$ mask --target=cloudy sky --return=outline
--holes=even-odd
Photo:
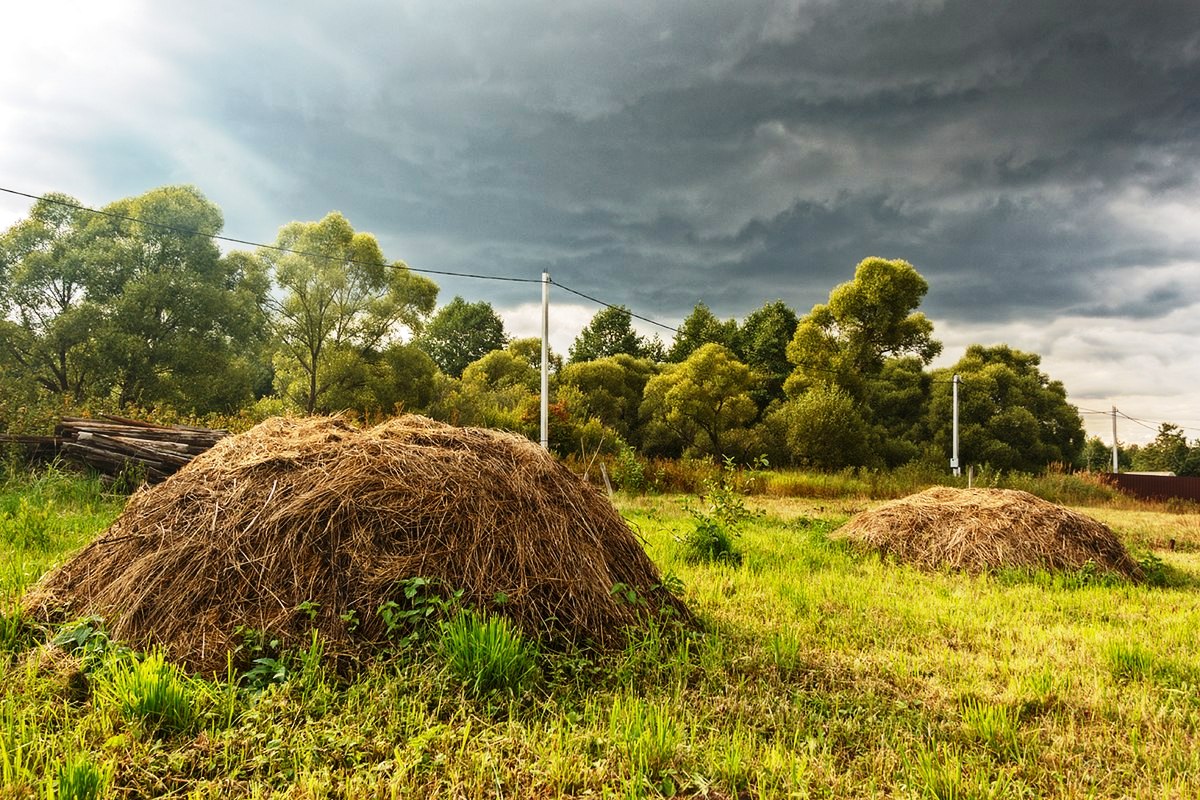
[[[931,283],[925,306],[951,364],[970,343],[1005,343],[1036,352],[1081,409],[1119,409],[1148,422],[1175,421],[1200,438],[1200,4],[1193,0],[763,0],[664,2],[601,0],[509,0],[503,3],[415,2],[44,2],[7,9],[0,33],[0,186],[36,194],[59,190],[95,206],[169,183],[193,183],[223,209],[226,236],[272,242],[279,225],[339,210],[382,241],[386,255],[422,268],[534,278],[547,269],[555,281],[671,324],[702,300],[722,316],[739,318],[776,297],[804,313],[868,255],[908,259]],[[538,286],[442,279],[442,299],[491,300],[516,334],[535,334]],[[552,343],[563,351],[597,307],[559,290],[554,297]],[[0,193],[0,228],[25,215],[31,201]],[[1153,431],[1122,420],[1121,439],[1144,442]],[[1085,414],[1089,430],[1111,436],[1107,418]]]

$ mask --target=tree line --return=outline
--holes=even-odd
[[[224,227],[221,211],[194,187],[168,185],[90,213],[65,194],[35,201],[28,215],[0,235],[0,424],[11,431],[32,424],[37,409],[171,409],[194,414],[355,412],[370,416],[411,410],[458,424],[502,427],[537,438],[540,340],[510,338],[492,305],[456,297],[438,308],[436,283],[385,257],[374,235],[358,231],[339,213],[282,227],[273,246],[222,253],[212,238]],[[1039,356],[1007,347],[972,345],[952,368],[928,369],[942,349],[919,306],[929,287],[925,279],[905,261],[868,258],[803,317],[781,300],[767,302],[741,320],[721,320],[703,303],[697,304],[669,343],[640,336],[626,307],[602,308],[577,337],[565,357],[553,355],[551,445],[560,454],[637,452],[647,456],[729,457],[748,461],[765,454],[772,464],[835,469],[851,466],[887,468],[919,460],[945,464],[951,447],[951,375],[960,374],[960,452],[966,461],[1005,470],[1039,470],[1052,463],[1084,467],[1093,454],[1063,386],[1041,371]]]

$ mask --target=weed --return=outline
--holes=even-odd
[[[96,691],[110,700],[124,719],[140,724],[148,732],[159,734],[183,733],[190,729],[196,717],[192,704],[192,691],[187,681],[173,664],[168,663],[161,652],[151,652],[141,659],[113,659],[108,666],[108,681],[100,683]]]
[[[51,504],[35,502],[26,496],[10,496],[0,508],[0,542],[14,548],[29,550],[44,550],[49,547],[52,535],[56,528],[55,522],[56,516]]]
[[[505,618],[497,616],[482,618],[471,612],[461,612],[441,625],[440,651],[450,673],[464,685],[471,694],[479,696],[495,693],[504,693],[515,696],[537,676],[536,648],[522,637]]]
[[[52,789],[46,794],[55,800],[97,800],[103,796],[112,780],[112,768],[104,765],[98,765],[85,755],[79,755],[59,763],[56,772],[56,778],[53,782]]]
[[[706,491],[702,498],[703,508],[685,506],[693,521],[691,529],[678,540],[682,558],[688,563],[717,562],[737,565],[741,563],[741,555],[734,543],[734,538],[738,536],[747,521],[759,515],[749,509],[746,505],[745,496],[738,488],[738,472],[732,461],[727,458],[718,477],[706,482]]]
[[[997,755],[1007,759],[1014,760],[1019,759],[1022,748],[1018,725],[1018,714],[1006,706],[992,704],[981,700],[971,699],[964,703],[962,709],[963,723],[970,734]]]
[[[463,593],[461,589],[450,592],[443,590],[441,582],[436,579],[418,576],[398,581],[396,585],[401,589],[402,602],[390,600],[380,606],[378,612],[385,626],[388,637],[402,648],[425,640],[434,628],[434,624],[446,618],[459,606]]]
[[[613,702],[609,716],[609,728],[611,737],[622,747],[636,772],[652,781],[660,781],[672,765],[682,737],[679,725],[664,704],[649,702],[633,697],[618,697]]]
[[[25,616],[21,609],[17,607],[7,612],[0,611],[0,653],[20,653],[34,646],[38,641],[38,632],[34,625]]]

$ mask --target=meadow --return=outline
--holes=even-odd
[[[705,625],[697,632],[657,619],[619,652],[549,651],[496,621],[476,619],[441,606],[394,651],[345,680],[325,669],[319,639],[303,652],[280,653],[247,635],[252,667],[212,676],[187,676],[159,654],[134,654],[106,637],[101,620],[80,620],[49,631],[30,625],[13,605],[24,588],[103,529],[120,511],[124,497],[106,495],[99,482],[54,472],[9,476],[0,497],[0,797],[706,797],[721,798],[830,797],[985,798],[1193,797],[1200,782],[1200,513],[1168,510],[1098,494],[1081,510],[1111,525],[1151,573],[1151,583],[1135,586],[1086,571],[1064,575],[1006,572],[977,576],[922,572],[859,552],[829,536],[850,514],[878,503],[873,485],[801,474],[764,476],[750,497],[737,496],[726,532],[741,558],[690,561],[681,542],[710,511],[697,495],[618,495],[616,501],[665,577]]]

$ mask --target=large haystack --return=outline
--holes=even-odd
[[[977,572],[1011,568],[1063,571],[1079,570],[1091,562],[1095,569],[1137,580],[1143,576],[1140,568],[1108,527],[1094,519],[1048,502],[1022,491],[997,489],[961,489],[934,487],[857,515],[838,531],[838,535],[926,569],[952,569]]]
[[[525,438],[486,430],[457,428],[409,415],[361,432],[333,419],[272,419],[241,435],[225,439],[161,485],[135,493],[124,512],[104,534],[30,590],[23,605],[44,618],[97,613],[106,619],[112,635],[137,647],[164,645],[173,657],[198,670],[222,669],[242,629],[261,631],[291,646],[304,646],[313,627],[323,634],[330,652],[360,658],[369,655],[388,635],[377,609],[389,601],[410,607],[398,582],[421,575],[463,591],[463,603],[505,614],[531,634],[604,644],[621,642],[625,628],[664,608],[688,618],[683,604],[661,588],[658,573],[621,517],[605,498]],[[647,604],[632,604],[611,592],[618,582],[636,589]]]

